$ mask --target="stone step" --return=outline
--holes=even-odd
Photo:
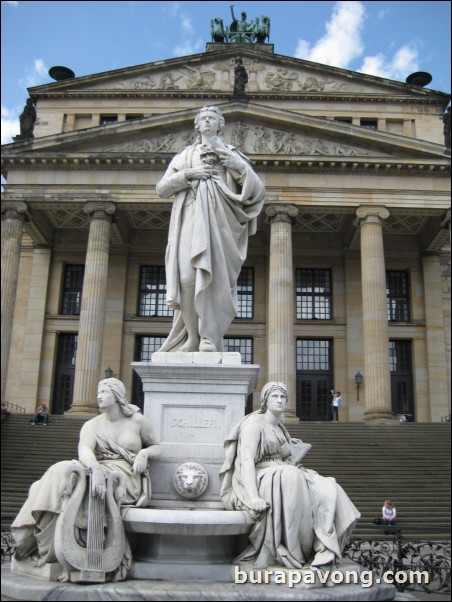
[[[412,531],[412,536],[441,539],[450,537],[450,424],[409,423],[375,426],[357,423],[294,423],[286,425],[290,434],[314,445],[303,461],[304,467],[312,469],[325,476],[334,476],[354,502],[362,514],[354,534],[361,536],[375,537],[377,531],[371,520],[380,515],[383,502],[388,497],[394,500],[399,513],[399,524]],[[8,527],[28,495],[29,486],[41,476],[49,466],[60,460],[76,458],[79,432],[86,419],[66,416],[50,416],[50,425],[30,427],[31,415],[10,415],[2,424],[2,528]]]

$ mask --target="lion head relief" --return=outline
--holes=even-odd
[[[208,475],[206,469],[200,464],[193,462],[188,462],[178,466],[175,471],[174,478],[174,485],[178,493],[183,497],[192,499],[198,497],[204,493],[208,485]]]

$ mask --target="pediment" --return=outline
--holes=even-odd
[[[239,45],[230,44],[231,48],[173,59],[66,80],[29,89],[30,95],[37,98],[48,94],[97,95],[104,93],[136,95],[171,94],[206,92],[231,93],[234,85],[234,69],[236,58],[241,57],[248,74],[247,94],[255,94],[309,96],[340,96],[344,95],[371,96],[389,96],[423,98],[432,94],[437,95],[441,93],[397,82],[281,55],[259,51]]]
[[[350,125],[323,118],[314,117],[250,103],[231,102],[218,105],[224,114],[226,122],[225,141],[235,146],[252,159],[267,158],[322,157],[333,158],[416,158],[445,159],[444,147],[436,144]],[[51,154],[78,155],[118,158],[138,156],[145,157],[172,156],[194,141],[194,120],[197,110],[191,109],[168,114],[147,117],[133,121],[51,136],[38,138],[31,141],[3,146],[4,157],[11,156]]]

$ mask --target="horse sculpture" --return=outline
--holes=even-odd
[[[265,43],[266,40],[270,38],[270,18],[266,16],[262,16],[260,22],[258,17],[256,21],[254,29],[254,37],[256,43]]]

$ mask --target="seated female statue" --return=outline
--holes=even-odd
[[[49,468],[40,480],[31,485],[28,497],[12,525],[12,532],[17,544],[15,558],[19,560],[30,557],[33,565],[39,566],[56,561],[55,534],[58,519],[75,495],[76,474],[83,475],[83,487],[80,506],[74,512],[77,541],[81,546],[85,545],[88,516],[88,493],[85,489],[85,473],[90,473],[91,497],[103,500],[108,496],[108,475],[118,483],[114,498],[118,505],[149,506],[151,487],[147,461],[159,455],[159,445],[150,423],[140,412],[138,407],[127,403],[125,385],[116,378],[108,378],[99,382],[97,397],[100,414],[86,422],[81,429],[78,450],[79,460],[58,462]],[[124,566],[130,559],[123,561],[119,573],[114,579],[124,579],[128,568]],[[125,555],[131,555],[126,541]],[[122,526],[118,510],[119,522]]]
[[[273,565],[281,565],[289,568],[318,567],[339,562],[346,542],[360,514],[345,492],[336,482],[334,478],[321,476],[316,472],[295,464],[301,457],[295,458],[297,447],[302,449],[303,443],[299,440],[292,439],[282,422],[287,400],[287,387],[281,383],[270,382],[263,388],[261,396],[261,409],[245,417],[233,430],[225,442],[225,461],[220,473],[222,483],[221,496],[226,508],[232,510],[245,510],[256,519],[250,537],[249,545],[234,562],[262,568]]]

